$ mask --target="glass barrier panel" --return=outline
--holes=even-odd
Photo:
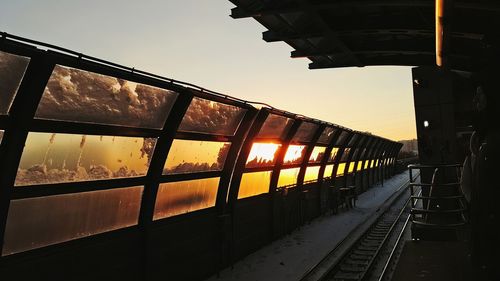
[[[253,143],[251,150],[247,159],[246,166],[247,168],[260,167],[264,167],[273,166],[276,160],[276,154],[278,150],[281,146],[281,144],[271,143]]]
[[[318,138],[318,143],[325,144],[330,144],[331,141],[336,131],[336,129],[332,127],[326,127],[322,133],[319,139]]]
[[[342,145],[349,134],[350,133],[346,131],[342,131],[335,143],[335,145]]]
[[[305,153],[305,145],[289,145],[287,151],[285,155],[283,164],[285,165],[294,164],[299,164],[301,163]]]
[[[256,138],[264,138],[281,139],[285,137],[293,123],[293,119],[288,118],[286,117],[273,114],[270,114],[265,121]]]
[[[345,148],[340,160],[342,162],[343,162],[347,161],[348,155],[349,157],[350,149],[351,148]]]
[[[155,206],[153,220],[156,220],[208,208],[215,206],[219,182],[220,178],[210,178],[175,182],[163,183],[159,185]]]
[[[355,165],[356,167],[356,162],[350,162],[349,165],[348,169],[348,173],[352,173],[354,170]]]
[[[241,181],[239,188],[238,199],[245,198],[262,194],[269,192],[270,183],[272,171],[266,171],[265,172],[261,172],[243,173]]]
[[[335,159],[338,153],[339,149],[340,148],[335,147],[333,148],[332,149],[332,150],[330,154],[328,162],[333,162]]]
[[[359,148],[356,148],[353,153],[352,159],[358,159],[358,155],[360,151]]]
[[[118,137],[108,136],[44,133],[29,132],[18,169],[15,182],[15,186],[24,185],[43,184],[121,178],[142,176],[146,174],[156,143],[156,138]]]
[[[337,177],[342,176],[344,175],[344,171],[345,169],[346,163],[340,163],[339,162],[337,171],[336,175]]]
[[[332,177],[333,170],[334,166],[334,164],[329,164],[331,165],[326,165],[324,173],[324,177],[326,178],[327,177]]]
[[[231,143],[227,142],[203,141],[199,141],[175,139],[172,144],[163,170],[163,174],[172,174],[189,173],[211,171],[219,171],[223,169],[224,165]]]
[[[361,153],[359,157],[360,161],[362,159],[365,159],[367,156],[367,151],[369,151],[365,148],[364,147],[361,151]]]
[[[311,154],[309,159],[309,163],[317,163],[321,162],[323,158],[325,153],[326,147],[316,146],[313,150]]]
[[[8,215],[2,254],[3,256],[93,235],[135,225],[137,224],[142,196],[143,186],[137,187],[121,188],[106,190],[41,197],[15,200],[11,201]]]
[[[319,125],[313,123],[307,122],[302,122],[298,129],[298,130],[292,140],[292,141],[297,142],[307,142],[311,141]]]
[[[301,168],[291,168],[289,169],[284,169],[280,171],[280,173],[278,181],[278,187],[287,186],[291,186],[296,184],[297,183],[297,179],[300,169]]]
[[[357,166],[357,171],[362,171],[364,169],[363,166],[363,161],[358,161]]]
[[[56,65],[46,87],[34,118],[100,124],[159,129],[163,127],[168,116],[178,95],[176,92],[164,89],[78,69]]]
[[[357,139],[360,135],[356,134],[354,136],[353,135],[349,141],[348,146],[351,147],[352,147]]]
[[[196,97],[194,97],[184,116],[179,128],[179,131],[200,133],[220,135],[231,136],[235,134],[247,110],[243,108],[238,107]]]
[[[304,181],[304,182],[313,181],[311,180],[316,180],[319,178],[319,174],[320,166],[313,166],[311,167],[307,167],[305,172]]]
[[[0,51],[0,115],[4,115],[8,114],[11,105],[20,85],[25,73],[31,58],[16,55]]]

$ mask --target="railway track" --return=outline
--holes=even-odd
[[[344,281],[367,280],[382,280],[382,277],[386,275],[389,263],[393,259],[403,233],[407,226],[410,210],[409,202],[410,196],[409,182],[407,182],[393,198],[391,202],[385,204],[383,211],[377,216],[368,222],[367,225],[355,231],[354,235],[348,235],[357,237],[347,237],[333,250],[317,264],[304,275],[301,281]]]

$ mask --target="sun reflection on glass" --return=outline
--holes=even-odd
[[[284,158],[284,163],[295,163],[300,162],[300,161],[303,157],[303,156],[305,145],[290,145],[288,148]]]
[[[281,144],[271,143],[253,143],[251,150],[247,159],[246,166],[250,167],[266,166],[274,164],[276,153]]]

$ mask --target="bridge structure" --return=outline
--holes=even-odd
[[[0,160],[0,238],[1,244],[0,275],[3,280],[161,280],[195,280],[211,274],[328,210],[335,204],[332,188],[355,188],[360,192],[394,174],[400,143],[324,121],[231,97],[189,84],[98,59],[55,46],[3,33],[0,43]]]

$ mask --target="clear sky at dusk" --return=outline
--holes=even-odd
[[[226,0],[146,0],[142,1],[94,0],[79,1],[73,0],[11,0],[0,0],[0,30],[17,35],[58,45],[87,54],[154,73],[196,84],[209,89],[248,100],[265,102],[282,109],[346,126],[357,130],[366,131],[395,140],[416,138],[410,67],[378,67],[308,70],[309,59],[291,59],[289,55],[292,48],[284,43],[265,43],[261,37],[265,28],[253,19],[235,20],[229,17],[233,4]]]

